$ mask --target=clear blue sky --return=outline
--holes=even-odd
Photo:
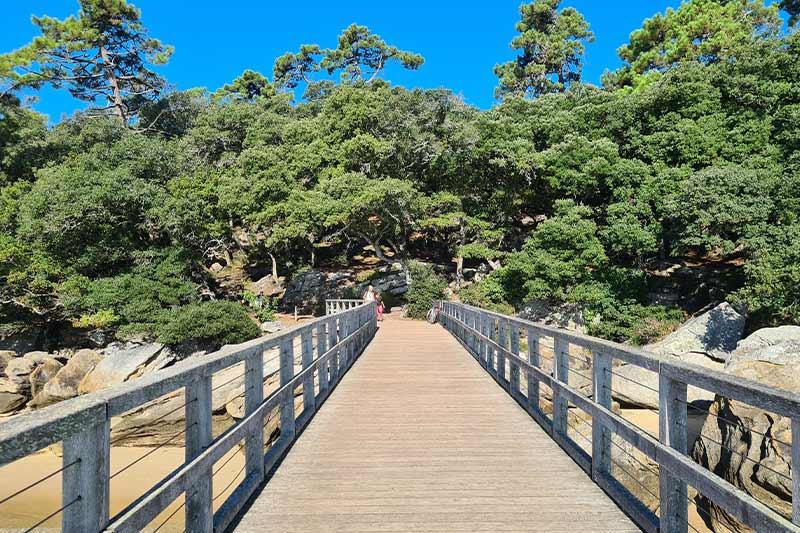
[[[384,76],[394,83],[410,87],[446,87],[463,96],[467,102],[483,108],[491,107],[496,79],[492,71],[494,64],[514,57],[508,45],[513,36],[521,0],[407,0],[400,2],[306,0],[302,3],[270,0],[132,0],[143,11],[143,20],[153,36],[176,47],[170,64],[158,70],[177,88],[205,87],[214,90],[249,68],[270,76],[274,59],[285,51],[294,51],[303,43],[317,43],[324,47],[334,47],[340,30],[354,22],[367,26],[390,43],[422,54],[427,61],[419,71],[411,72],[391,67]],[[588,46],[584,74],[585,80],[597,83],[603,71],[620,64],[615,51],[646,18],[671,6],[677,6],[680,0],[565,0],[562,5],[575,7],[584,14],[596,36],[596,41]],[[31,14],[45,14],[61,18],[78,11],[78,0],[23,0],[4,3],[0,32],[0,52],[10,51],[27,43],[37,33],[30,21]],[[39,93],[40,100],[34,107],[57,122],[61,115],[85,107],[64,91],[45,90]]]

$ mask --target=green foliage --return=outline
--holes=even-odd
[[[255,315],[259,322],[268,322],[276,320],[278,307],[277,301],[271,297],[265,299],[263,296],[257,295],[250,291],[244,291],[242,294],[242,298],[252,313]]]
[[[682,62],[694,60],[707,63],[734,59],[756,39],[774,38],[780,30],[781,22],[776,4],[765,6],[762,0],[687,0],[676,9],[668,8],[664,14],[658,14],[644,21],[643,27],[633,32],[630,37],[630,43],[619,48],[618,54],[626,63],[620,70],[607,78],[606,83],[638,86],[652,83],[660,74]]]
[[[536,0],[520,6],[520,19],[515,28],[520,34],[512,40],[510,48],[521,51],[516,59],[495,67],[494,71],[500,82],[496,92],[498,96],[539,96],[547,93],[564,91],[572,85],[580,81],[585,43],[594,41],[594,36],[582,15],[574,8],[565,8],[559,11],[561,0]]]
[[[435,302],[444,298],[444,292],[447,287],[447,283],[445,279],[436,273],[431,266],[416,261],[409,264],[408,268],[411,279],[411,285],[405,296],[407,302],[405,310],[406,315],[412,318],[422,319],[433,306]]]
[[[176,346],[190,341],[206,343],[216,347],[226,344],[234,344],[241,343],[259,336],[260,332],[258,325],[249,317],[245,308],[238,303],[226,301],[212,301],[186,305],[170,312],[168,318],[156,326],[155,332],[158,341],[167,345]]]
[[[787,227],[772,227],[748,242],[751,258],[745,266],[746,285],[736,293],[736,300],[745,305],[759,323],[778,325],[787,323],[800,324],[800,296],[796,288],[800,285],[800,225],[795,224]]]

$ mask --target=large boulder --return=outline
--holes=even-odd
[[[0,350],[9,350],[19,354],[26,353],[41,347],[45,337],[43,329],[38,327],[32,327],[6,334],[0,334]]]
[[[709,357],[725,362],[729,353],[735,349],[744,329],[745,317],[740,314],[727,302],[723,302],[710,310],[692,318],[686,322],[677,330],[658,342],[643,347],[643,349],[660,355],[678,356],[688,352],[706,353]]]
[[[82,394],[97,391],[117,385],[127,380],[142,369],[164,349],[163,344],[153,343],[116,351],[98,362],[94,367],[82,380],[79,385],[78,392]]]
[[[25,395],[29,394],[30,390],[30,382],[29,377],[38,364],[32,358],[26,357],[18,357],[9,361],[6,366],[5,373],[7,378],[4,382],[3,390],[7,392],[13,392]]]
[[[386,273],[380,273],[370,280],[362,282],[356,285],[355,292],[360,295],[364,293],[371,284],[376,292],[383,294],[391,294],[395,296],[399,296],[406,293],[409,288],[409,279],[405,270],[400,265],[400,271],[392,267]]]
[[[659,379],[656,373],[635,365],[625,364],[612,370],[616,375],[612,377],[612,397],[623,405],[651,409],[658,409],[659,403]],[[715,370],[723,370],[724,364],[707,357],[704,353],[690,352],[682,355],[678,358],[682,361]],[[688,402],[701,401],[710,401],[714,400],[715,395],[708,391],[690,385],[687,390],[687,398]]]
[[[81,349],[72,356],[64,367],[60,369],[56,375],[44,385],[43,389],[35,396],[30,404],[31,407],[41,407],[67,399],[78,395],[79,384],[83,379],[102,359],[99,353],[89,349]]]
[[[738,361],[755,360],[777,364],[785,364],[791,362],[800,352],[800,326],[782,326],[771,328],[765,328],[758,330],[739,342],[736,349],[730,356],[728,360],[729,366]]]
[[[319,270],[310,270],[294,276],[285,291],[281,304],[281,309],[286,312],[293,312],[296,307],[298,311],[305,314],[313,311],[324,299],[325,276]]]
[[[282,295],[285,289],[284,284],[286,278],[279,277],[278,279],[274,279],[271,275],[267,275],[249,285],[249,290],[256,295],[262,295],[265,297],[278,297]]]
[[[26,396],[19,394],[7,392],[0,392],[0,415],[8,415],[13,413],[24,407],[27,400]]]
[[[54,378],[64,365],[54,358],[48,357],[30,374],[29,378],[32,396],[36,396],[43,389],[47,382]]]
[[[758,500],[787,515],[791,515],[791,420],[738,401],[717,397],[709,409],[710,413],[702,429],[702,436],[695,441],[692,453],[694,459]],[[800,343],[791,340],[750,351],[743,351],[726,365],[726,372],[773,387],[800,394]],[[750,531],[711,502],[703,500],[703,504],[720,530]],[[780,347],[780,354],[774,354]]]

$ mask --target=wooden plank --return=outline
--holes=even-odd
[[[686,408],[687,392],[687,385],[660,374],[659,379],[659,436],[660,442],[682,454],[687,454],[687,412]],[[688,529],[688,500],[687,485],[685,481],[677,477],[667,468],[659,468],[660,526],[662,531],[672,533],[686,533]]]

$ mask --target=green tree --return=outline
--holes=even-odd
[[[800,0],[781,0],[779,5],[782,10],[786,11],[789,15],[789,24],[792,26],[796,25],[800,17]]]
[[[499,98],[513,95],[536,97],[547,93],[563,91],[581,80],[582,60],[586,43],[593,41],[594,36],[582,15],[573,8],[565,8],[559,11],[561,0],[534,0],[532,3],[520,5],[520,19],[515,28],[520,34],[511,41],[511,48],[520,52],[515,60],[496,66],[494,70],[499,79],[499,86],[496,93]]]
[[[770,39],[778,35],[782,24],[776,4],[764,5],[763,0],[686,0],[676,9],[668,8],[664,14],[660,13],[644,21],[643,27],[631,33],[629,43],[619,48],[618,54],[625,63],[618,71],[605,77],[605,85],[636,86],[648,83],[681,62],[696,61],[706,64],[734,59],[757,39]]]
[[[42,33],[29,44],[13,52],[0,56],[0,78],[6,86],[5,92],[25,87],[39,88],[46,83],[58,88],[66,86],[74,97],[94,104],[100,101],[102,110],[112,110],[121,121],[127,123],[138,111],[145,102],[155,99],[167,87],[164,79],[150,69],[151,65],[164,65],[172,54],[172,48],[149,36],[141,21],[141,12],[124,0],[79,0],[80,10],[78,15],[61,20],[46,16],[32,18],[33,22]]]
[[[372,81],[380,74],[389,62],[398,61],[404,68],[415,70],[421,67],[425,59],[420,55],[412,52],[401,50],[395,46],[387,44],[381,37],[373,33],[365,26],[350,24],[338,38],[338,46],[334,49],[325,50],[320,66],[330,74],[341,70],[341,78],[353,81]]]
[[[230,84],[226,84],[214,93],[214,98],[223,99],[229,98],[235,100],[252,102],[259,98],[274,96],[276,92],[273,86],[266,77],[259,73],[249,69],[246,70]]]
[[[433,306],[435,302],[444,298],[447,283],[445,279],[434,271],[434,269],[429,265],[415,261],[408,265],[410,280],[410,287],[406,294],[407,304],[405,308],[406,315],[412,318],[422,319]]]
[[[298,53],[288,52],[277,58],[274,64],[273,71],[273,78],[276,86],[282,89],[294,89],[301,83],[311,84],[313,74],[320,71],[319,58],[322,54],[322,51],[318,45],[312,45],[302,44]]]

